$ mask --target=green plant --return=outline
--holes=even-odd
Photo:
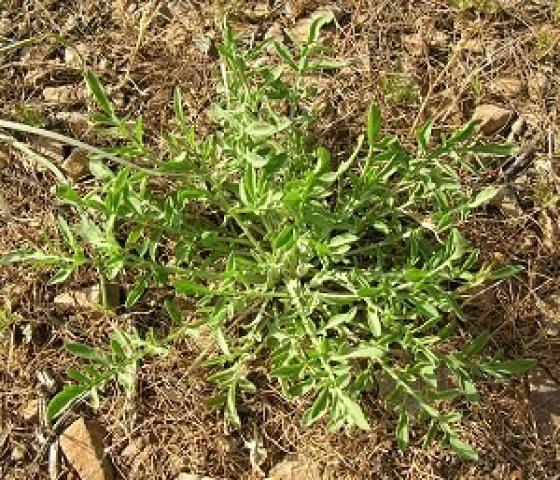
[[[409,105],[418,101],[419,95],[419,88],[416,82],[408,75],[404,73],[394,73],[383,76],[380,80],[380,87],[384,94],[388,102],[398,105]]]
[[[381,113],[374,107],[369,108],[366,131],[347,158],[334,158],[308,134],[319,119],[311,107],[314,97],[304,78],[337,65],[327,61],[318,39],[320,27],[330,19],[321,16],[311,24],[308,41],[295,52],[276,42],[273,48],[283,62],[274,66],[266,54],[270,41],[243,52],[226,26],[221,50],[222,88],[211,112],[216,132],[198,140],[194,127],[186,124],[179,90],[174,95],[176,130],[166,136],[168,155],[161,161],[143,141],[142,122],[118,118],[96,77],[88,73],[87,82],[101,109],[94,120],[116,143],[109,153],[93,155],[91,169],[99,184],[83,195],[66,183],[57,187],[58,198],[77,213],[78,222],[59,221],[60,240],[44,251],[16,252],[1,259],[0,263],[25,260],[59,266],[51,282],[57,283],[90,264],[104,280],[135,278],[125,304],[131,309],[150,287],[166,288],[176,295],[196,298],[197,323],[186,323],[173,300],[164,305],[172,321],[169,334],[162,338],[117,332],[106,351],[71,343],[67,348],[92,364],[68,375],[77,383],[65,387],[49,404],[49,418],[54,418],[77,398],[96,394],[109,379],[116,378],[130,391],[136,366],[145,357],[166,352],[177,338],[196,334],[201,327],[214,333],[218,354],[209,350],[205,363],[217,392],[210,405],[223,408],[233,425],[241,422],[237,402],[257,390],[256,373],[265,370],[290,400],[310,402],[302,421],[307,426],[325,417],[329,429],[348,427],[370,428],[359,401],[364,392],[376,391],[383,382],[391,392],[378,399],[397,414],[397,442],[402,449],[408,444],[410,422],[427,423],[426,445],[437,436],[463,456],[474,459],[477,453],[460,438],[458,400],[477,402],[475,378],[486,374],[500,379],[525,370],[533,361],[488,359],[480,356],[490,336],[486,331],[464,346],[454,332],[457,322],[463,321],[456,295],[482,283],[516,273],[515,267],[493,272],[490,266],[477,267],[477,255],[456,228],[468,215],[496,193],[488,188],[473,196],[462,188],[457,168],[472,169],[470,157],[508,154],[510,146],[480,144],[473,139],[475,124],[471,123],[433,147],[429,122],[418,131],[416,152],[408,152],[395,137],[381,135]],[[100,161],[101,155],[118,162],[110,167]]]

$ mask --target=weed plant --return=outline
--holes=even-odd
[[[96,76],[87,72],[86,81],[99,107],[94,119],[100,131],[112,139],[113,147],[104,153],[92,148],[91,171],[99,182],[84,193],[63,181],[56,189],[59,200],[74,211],[79,222],[58,218],[59,239],[46,248],[8,254],[0,262],[28,261],[57,268],[50,282],[57,285],[86,268],[96,268],[102,284],[134,278],[124,306],[132,310],[148,289],[161,288],[171,296],[195,298],[196,323],[185,322],[176,300],[164,302],[173,325],[166,337],[115,329],[105,350],[70,342],[66,348],[86,361],[82,369],[67,372],[73,381],[51,400],[47,414],[53,420],[78,399],[88,397],[95,403],[107,382],[117,379],[129,396],[134,394],[139,361],[168,352],[176,339],[210,330],[217,341],[203,362],[217,391],[209,403],[223,410],[233,425],[243,422],[237,404],[257,390],[256,373],[265,371],[270,381],[276,381],[286,398],[309,406],[301,419],[305,426],[321,420],[329,430],[357,427],[368,431],[370,424],[360,405],[364,397],[377,400],[395,415],[397,444],[404,449],[409,442],[411,424],[425,424],[424,445],[438,439],[466,458],[476,459],[476,451],[461,439],[461,408],[478,400],[475,380],[486,375],[499,379],[526,370],[532,360],[506,360],[481,356],[490,335],[485,331],[465,346],[456,332],[456,324],[464,322],[457,294],[515,272],[514,267],[496,271],[478,263],[476,253],[457,228],[471,212],[496,194],[489,188],[475,195],[463,188],[458,170],[472,171],[479,155],[508,155],[509,146],[481,144],[474,140],[475,124],[469,124],[433,146],[431,122],[417,132],[417,149],[408,152],[396,137],[382,135],[380,111],[370,107],[364,132],[347,158],[336,160],[309,135],[321,117],[312,107],[316,94],[306,79],[338,65],[327,59],[318,38],[320,29],[330,18],[321,16],[311,25],[307,42],[293,48],[269,40],[249,50],[239,48],[230,29],[225,26],[221,55],[221,87],[211,113],[215,131],[203,138],[186,122],[180,92],[174,92],[175,129],[165,136],[168,154],[162,160],[145,145],[142,121],[118,117]]]

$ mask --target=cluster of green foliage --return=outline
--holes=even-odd
[[[127,295],[126,308],[132,310],[148,289],[157,287],[175,295],[196,298],[197,323],[186,323],[173,299],[165,304],[172,326],[167,337],[115,330],[105,351],[73,342],[67,348],[90,363],[81,370],[67,372],[74,381],[51,400],[47,414],[53,419],[80,397],[94,398],[108,381],[116,378],[128,392],[133,392],[138,361],[168,352],[177,338],[196,335],[201,327],[214,333],[217,351],[205,363],[217,392],[210,404],[223,409],[233,425],[242,422],[237,403],[257,389],[255,373],[265,371],[289,400],[310,402],[301,422],[306,426],[323,419],[330,430],[353,427],[371,428],[359,402],[366,396],[377,399],[396,415],[398,446],[407,447],[411,423],[426,423],[425,445],[437,438],[463,456],[474,459],[477,453],[461,439],[459,401],[477,402],[476,377],[488,375],[500,379],[526,369],[532,361],[480,357],[490,335],[486,331],[464,346],[454,331],[462,316],[456,293],[512,273],[512,269],[497,271],[478,266],[477,255],[456,228],[473,211],[496,193],[489,188],[473,196],[462,188],[457,169],[473,169],[468,160],[483,155],[505,155],[509,147],[481,144],[474,140],[475,124],[470,124],[432,147],[430,122],[417,131],[418,148],[408,152],[397,138],[382,135],[380,111],[370,107],[364,132],[347,158],[335,158],[309,136],[320,115],[311,109],[316,94],[306,78],[337,64],[326,60],[318,39],[321,26],[330,19],[321,16],[311,25],[307,42],[292,49],[269,40],[251,49],[240,49],[227,26],[220,46],[222,85],[211,114],[216,130],[201,140],[185,119],[180,92],[174,95],[176,128],[166,136],[168,156],[160,160],[144,142],[142,121],[118,117],[97,78],[88,72],[86,79],[100,109],[93,120],[114,142],[111,167],[92,156],[91,171],[99,181],[84,193],[65,183],[56,188],[60,201],[73,209],[79,222],[59,220],[60,241],[47,250],[16,252],[5,257],[0,262],[29,261],[58,267],[51,282],[60,283],[83,268],[95,268],[104,282],[133,277],[136,282]],[[282,62],[272,65],[271,49]],[[381,394],[380,384],[389,385],[388,394]]]

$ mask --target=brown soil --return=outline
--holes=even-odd
[[[521,144],[536,144],[529,166],[510,183],[519,197],[517,216],[500,206],[486,208],[468,227],[468,236],[482,249],[482,257],[523,264],[526,273],[485,290],[467,304],[466,336],[489,327],[494,333],[493,348],[510,355],[538,358],[539,368],[560,385],[560,337],[548,332],[552,315],[542,306],[559,288],[557,202],[541,203],[543,189],[557,193],[556,177],[538,170],[543,161],[558,162],[547,137],[560,138],[558,131],[560,79],[560,4],[549,0],[395,1],[344,0],[337,3],[337,21],[326,29],[326,42],[347,66],[322,80],[325,109],[319,136],[334,149],[345,148],[362,129],[364,114],[371,100],[381,105],[385,129],[410,139],[410,130],[425,118],[434,118],[441,132],[459,126],[471,117],[476,105],[487,103],[503,106],[526,118],[529,126],[519,137]],[[185,377],[184,373],[200,350],[195,344],[183,343],[169,356],[142,365],[132,430],[123,413],[130,408],[115,385],[109,388],[98,411],[81,404],[65,421],[65,426],[79,415],[99,421],[106,430],[104,445],[118,475],[124,479],[175,479],[182,471],[229,479],[263,478],[252,468],[246,443],[260,436],[268,456],[261,467],[265,473],[291,452],[318,464],[327,479],[560,479],[559,432],[546,439],[539,437],[531,414],[528,376],[519,377],[508,384],[486,383],[481,386],[481,404],[466,412],[465,432],[482,457],[478,463],[466,462],[436,446],[422,451],[419,433],[406,453],[398,451],[394,438],[393,421],[372,397],[363,404],[375,427],[369,433],[327,434],[321,425],[303,430],[298,423],[301,406],[287,403],[271,385],[243,403],[244,428],[235,431],[225,424],[221,415],[204,406],[212,391],[200,371]],[[260,39],[274,23],[289,28],[327,2],[312,0],[277,2],[174,1],[0,0],[0,38],[2,46],[45,34],[58,34],[81,53],[88,66],[100,76],[120,110],[134,116],[142,113],[149,137],[165,131],[171,115],[172,88],[181,87],[189,116],[204,128],[204,114],[215,92],[219,18],[227,11],[236,30],[246,38]],[[144,312],[109,316],[86,306],[64,308],[52,302],[56,295],[92,284],[87,275],[59,288],[46,285],[47,274],[24,266],[0,267],[0,434],[0,477],[7,479],[49,479],[47,445],[61,430],[52,430],[28,411],[30,402],[52,395],[44,376],[60,386],[74,360],[60,348],[69,339],[101,345],[111,324],[156,324],[162,307],[146,303]],[[81,115],[89,112],[81,72],[58,39],[48,36],[19,49],[0,53],[0,117],[39,125],[96,143]],[[54,177],[3,146],[0,152],[0,197],[10,208],[0,216],[0,254],[43,241],[47,233],[54,235],[57,206],[51,193]],[[61,456],[55,478],[76,479],[77,475]],[[501,182],[500,164],[491,164],[486,183]],[[142,17],[151,20],[143,32],[139,27]],[[494,135],[506,138],[510,127]],[[260,14],[262,5],[269,5],[268,13]]]

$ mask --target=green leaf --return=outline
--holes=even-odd
[[[329,391],[328,387],[324,387],[319,394],[318,394],[310,408],[305,412],[302,418],[302,424],[304,427],[308,427],[319,419],[324,416],[328,409],[329,405]]]
[[[254,152],[247,152],[245,156],[247,162],[256,168],[261,168],[266,166],[268,162],[268,158],[262,156],[257,154]]]
[[[91,159],[89,162],[89,167],[92,174],[97,178],[101,180],[108,180],[113,177],[113,173],[102,161],[95,159]]]
[[[173,285],[177,293],[182,294],[196,296],[209,296],[215,294],[211,290],[204,286],[191,281],[186,279],[179,279],[174,282]]]
[[[277,41],[274,41],[274,45],[277,52],[280,56],[293,70],[297,70],[299,68],[298,67],[292,55],[286,47],[281,43]]]
[[[500,157],[513,155],[517,147],[513,144],[496,144],[494,143],[486,144],[477,143],[469,146],[466,150],[468,153],[480,156]]]
[[[76,245],[75,239],[73,234],[67,222],[62,216],[58,215],[57,217],[58,229],[61,235],[64,240],[71,248],[75,249]]]
[[[74,401],[81,395],[88,390],[88,386],[70,385],[63,388],[63,390],[53,397],[49,402],[46,413],[49,420],[52,420],[58,416],[71,406]]]
[[[87,384],[91,382],[91,379],[81,372],[77,370],[74,369],[70,369],[66,371],[66,375],[73,380],[82,384]]]
[[[476,338],[465,347],[462,349],[463,354],[466,358],[470,358],[480,353],[489,341],[490,337],[490,333],[487,329],[479,334]]]
[[[416,134],[416,137],[418,141],[419,151],[424,154],[428,152],[432,131],[433,125],[433,121],[427,121],[420,129]]]
[[[71,266],[61,267],[49,280],[48,283],[50,285],[54,285],[62,283],[65,281],[70,277],[74,270]]]
[[[164,307],[167,313],[175,326],[182,325],[183,321],[182,315],[180,311],[174,303],[168,300],[165,300],[164,305]]]
[[[303,364],[297,364],[295,365],[286,365],[278,367],[272,370],[272,374],[276,377],[281,378],[297,378],[302,370],[304,366]]]
[[[246,127],[245,132],[250,136],[258,140],[267,138],[277,133],[278,129],[274,125],[261,121],[257,121],[250,124]]]
[[[47,254],[40,251],[17,251],[1,256],[0,257],[0,265],[7,265],[15,263],[26,262],[35,262],[46,265],[59,263],[63,259],[56,255]]]
[[[369,146],[372,148],[375,146],[380,130],[382,121],[380,109],[375,105],[370,105],[368,112],[367,127],[367,137]]]
[[[353,243],[360,239],[359,237],[353,234],[349,233],[345,233],[336,236],[331,239],[329,243],[329,247],[335,248]]]
[[[235,381],[230,384],[228,390],[226,408],[230,421],[236,426],[240,426],[241,424],[237,410],[236,405],[236,385]]]
[[[350,359],[365,358],[373,360],[377,359],[382,358],[385,353],[383,349],[377,346],[373,345],[364,345],[352,349],[347,353],[342,355],[338,355],[332,358],[338,360]]]
[[[294,241],[294,230],[293,226],[289,225],[282,230],[276,238],[274,242],[274,248],[279,249],[284,247],[288,247],[292,245]]]
[[[464,458],[471,461],[478,461],[478,456],[476,450],[467,443],[461,440],[457,437],[452,434],[449,438],[449,444],[454,451]]]
[[[491,200],[498,194],[500,190],[496,188],[492,187],[488,187],[477,194],[474,200],[469,204],[470,208],[476,208],[487,203]]]
[[[335,17],[331,10],[325,10],[316,16],[312,22],[310,26],[307,39],[307,43],[310,44],[314,43],[318,40],[319,36],[320,29],[325,25],[333,21]]]
[[[500,280],[512,277],[524,270],[524,267],[520,265],[508,265],[510,266],[503,267],[492,271],[490,275],[490,280]]]
[[[93,95],[96,101],[103,112],[110,118],[114,118],[114,112],[112,108],[111,104],[106,94],[104,89],[99,80],[92,72],[88,70],[85,75],[85,79],[89,90]]]
[[[535,359],[516,359],[518,360],[488,362],[480,365],[480,368],[484,371],[500,378],[504,376],[524,373],[527,370],[532,367],[537,363]]]
[[[344,323],[349,323],[353,320],[356,315],[357,311],[357,307],[353,307],[349,312],[332,316],[321,330],[323,333],[330,329],[333,329]]]
[[[216,337],[218,345],[223,353],[224,355],[228,356],[231,354],[227,341],[221,328],[216,329]]]
[[[346,413],[351,420],[353,424],[366,431],[370,430],[370,427],[359,404],[354,401],[348,397],[341,393],[340,392],[339,397],[345,407]]]
[[[116,359],[121,360],[128,358],[120,342],[117,338],[113,337],[110,341],[110,347]]]
[[[97,362],[102,362],[106,359],[103,353],[96,349],[84,344],[76,342],[67,342],[64,346],[68,351],[77,356],[81,358]]]
[[[173,94],[173,105],[175,118],[179,125],[179,129],[180,127],[183,132],[189,129],[188,128],[185,119],[183,106],[182,95],[181,90],[175,86]]]
[[[398,447],[403,450],[408,447],[409,439],[409,420],[408,415],[405,409],[401,407],[396,432]]]
[[[323,59],[321,60],[316,60],[309,62],[308,69],[318,71],[325,70],[338,69],[344,67],[347,63],[335,60]]]
[[[125,303],[125,307],[128,309],[135,305],[142,296],[148,287],[148,278],[142,278],[136,283],[128,294]]]

